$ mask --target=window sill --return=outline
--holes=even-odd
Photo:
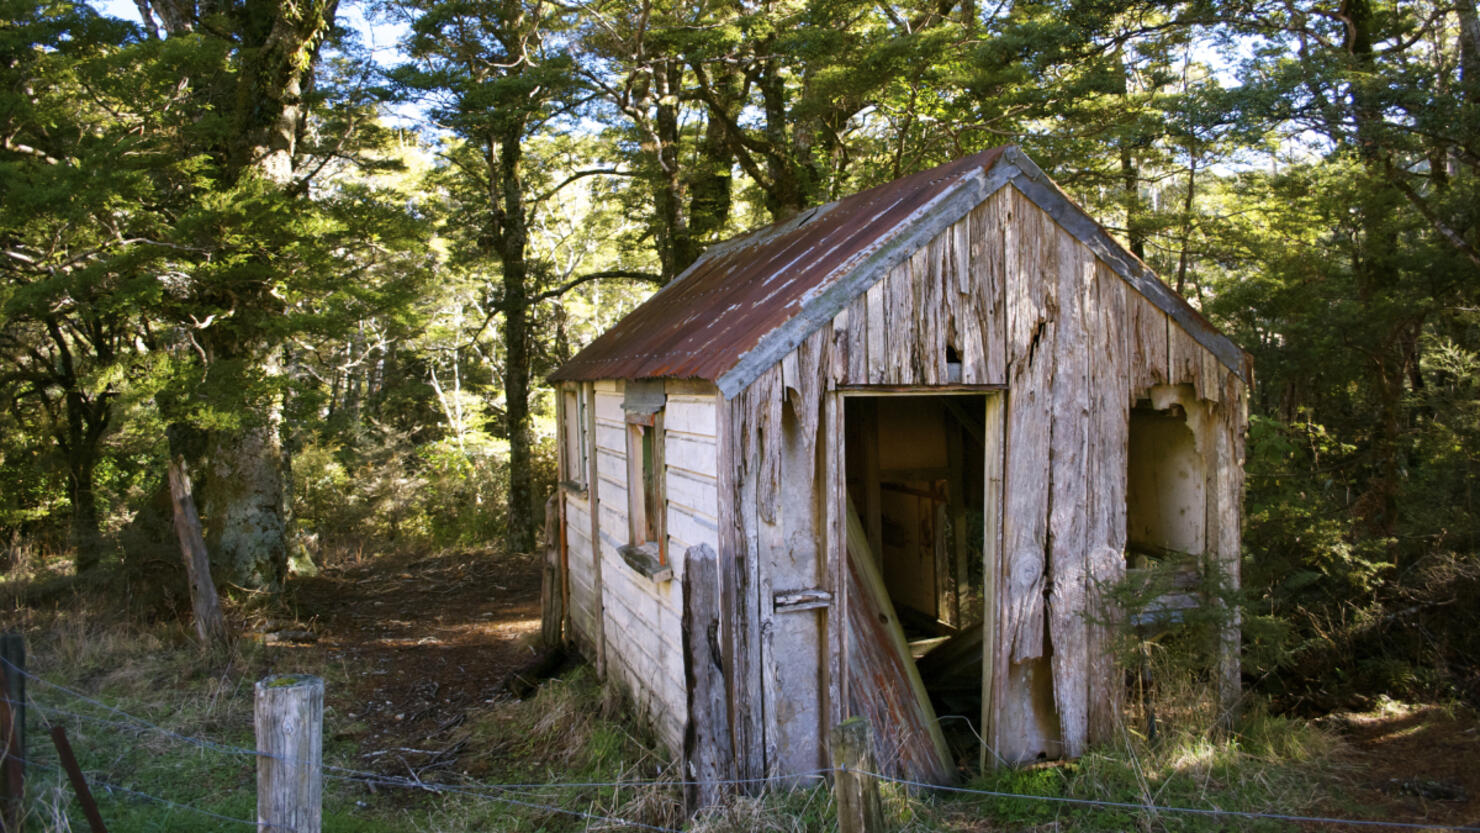
[[[622,558],[632,569],[656,583],[670,580],[674,577],[671,567],[660,562],[658,546],[654,541],[638,545],[621,546],[618,551]]]

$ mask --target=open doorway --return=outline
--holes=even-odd
[[[850,396],[845,399],[845,473],[848,496],[868,541],[868,549],[932,708],[955,762],[975,765],[982,732],[983,628],[986,606],[983,553],[987,395],[978,393]]]

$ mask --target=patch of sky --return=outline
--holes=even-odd
[[[348,31],[360,52],[370,58],[377,70],[384,71],[409,60],[402,47],[410,26],[404,21],[378,10],[374,2],[343,2],[339,4],[337,25]],[[432,137],[444,133],[429,116],[427,104],[417,101],[395,101],[382,104],[382,118],[388,126],[414,130]],[[136,0],[90,0],[90,5],[103,15],[138,23],[143,22]]]

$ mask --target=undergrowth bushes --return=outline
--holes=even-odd
[[[371,430],[356,450],[328,442],[311,442],[302,447],[294,457],[294,515],[310,557],[315,561],[362,557],[367,543],[379,548],[480,546],[499,539],[505,527],[508,442],[480,434],[459,439],[443,438],[418,445],[388,430]],[[536,444],[534,451],[535,493],[542,502],[530,510],[541,511],[543,498],[554,488],[554,443],[547,440]]]

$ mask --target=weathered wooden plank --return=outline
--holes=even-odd
[[[625,414],[622,408],[623,398],[622,393],[604,390],[599,386],[594,393],[594,408],[596,419],[614,423],[623,423],[625,419]]]
[[[765,775],[764,690],[761,680],[761,647],[758,581],[759,549],[757,535],[759,520],[756,506],[760,466],[755,447],[756,419],[755,406],[756,386],[752,385],[732,400],[729,419],[723,430],[728,431],[729,460],[722,465],[721,472],[733,478],[730,500],[721,501],[721,509],[730,512],[732,523],[727,524],[734,554],[727,595],[734,613],[731,634],[731,713],[738,772],[743,780],[761,778]]]
[[[700,379],[667,379],[664,383],[664,392],[668,397],[679,396],[699,396],[712,398],[718,396],[718,390],[712,382]]]
[[[885,357],[886,365],[880,373],[880,382],[888,384],[900,384],[916,379],[916,345],[917,309],[915,293],[917,283],[913,275],[921,270],[922,252],[918,252],[890,272],[886,279],[887,315],[885,326],[889,331],[888,350]]]
[[[1049,482],[1043,473],[1050,459],[1051,391],[1056,333],[1057,246],[1052,245],[1051,222],[1014,192],[1014,221],[1007,224],[1006,288],[1011,360],[1008,404],[1002,590],[1002,634],[1015,663],[1044,654],[1044,596],[1048,523]]]
[[[594,647],[595,656],[590,658],[594,665],[599,678],[605,678],[607,669],[604,621],[604,596],[600,532],[601,526],[602,502],[608,487],[601,483],[598,474],[598,462],[599,450],[588,455],[589,466],[588,497],[590,504],[590,558],[592,582],[592,604],[589,615],[594,625],[594,632],[589,635]],[[587,423],[585,429],[594,444],[597,432],[597,418],[595,406],[587,409]],[[588,401],[593,401],[597,396],[595,385],[588,389]],[[625,494],[622,499],[625,506]]]
[[[1205,388],[1202,361],[1204,350],[1191,335],[1174,322],[1168,327],[1169,383],[1174,385],[1187,384],[1192,385],[1199,398],[1204,398],[1203,393]]]
[[[936,385],[948,380],[946,365],[946,345],[949,323],[946,307],[946,298],[949,252],[952,235],[948,229],[932,240],[924,252],[923,263],[917,279],[920,314],[918,320],[909,325],[917,328],[917,359],[919,371],[918,379],[925,385]]]
[[[1232,372],[1224,368],[1215,355],[1203,349],[1200,356],[1202,365],[1200,376],[1201,387],[1197,390],[1199,397],[1216,404],[1222,399],[1223,390],[1222,379],[1224,374]]]
[[[611,482],[625,485],[628,481],[628,461],[625,452],[618,452],[605,448],[598,448],[594,457],[596,475]],[[622,514],[625,518],[626,511],[624,506]]]
[[[1088,672],[1087,593],[1088,543],[1085,511],[1088,501],[1089,368],[1086,295],[1093,287],[1097,260],[1076,240],[1053,227],[1058,250],[1058,312],[1051,393],[1052,418],[1050,452],[1049,595],[1047,607],[1055,703],[1058,713],[1065,754],[1073,758],[1084,754],[1088,732],[1087,676]]]
[[[986,741],[983,747],[981,765],[983,769],[997,763],[995,757],[988,759],[989,751],[1000,747],[999,731],[1003,685],[1011,651],[999,641],[1001,615],[1004,503],[1006,408],[1007,394],[997,393],[986,396],[985,415],[983,525],[983,586],[984,608],[982,612],[983,670],[981,735]]]
[[[888,301],[889,294],[887,277],[869,288],[866,295],[868,330],[867,341],[866,366],[864,376],[866,383],[875,384],[884,383],[887,379],[885,373],[890,354],[889,336]]]
[[[616,454],[625,457],[626,449],[626,428],[624,422],[611,422],[599,419],[595,424],[595,442],[593,447],[597,450]]]
[[[1089,743],[1110,741],[1116,724],[1124,682],[1114,662],[1114,611],[1110,610],[1107,592],[1124,574],[1126,534],[1126,486],[1129,433],[1130,362],[1127,349],[1126,300],[1128,289],[1116,273],[1099,263],[1095,281],[1097,307],[1095,345],[1091,349],[1092,412],[1089,452],[1089,500],[1087,511],[1089,555],[1088,614],[1088,715]]]
[[[1062,757],[1062,746],[1059,736],[1059,725],[1054,711],[1051,663],[1047,657],[1038,657],[1019,662],[1009,662],[1005,674],[999,678],[998,685],[1001,692],[999,717],[996,734],[998,742],[994,749],[997,764],[1024,765],[1045,758]]]
[[[993,174],[1015,167],[1021,172],[1011,177],[1012,184],[1086,246],[1141,294],[1149,298],[1176,323],[1195,335],[1195,340],[1217,356],[1226,367],[1240,374],[1245,372],[1244,354],[1230,339],[1218,332],[1194,309],[1155,275],[1150,269],[1114,241],[1099,223],[1088,216],[1063,194],[1032,161],[1016,148],[1009,148],[1004,152],[1001,163],[993,169]]]
[[[869,340],[868,336],[870,317],[870,311],[868,293],[862,293],[847,306],[849,324],[847,358],[847,372],[840,384],[864,384],[868,382],[869,354]]]
[[[666,498],[672,504],[711,517],[717,516],[718,510],[717,484],[709,478],[692,476],[676,469],[669,468],[664,479]]]
[[[707,436],[681,433],[670,429],[665,431],[665,458],[669,469],[679,469],[691,476],[714,480],[717,457],[717,449],[715,439]]]
[[[1224,400],[1221,406],[1211,408],[1209,445],[1214,447],[1210,454],[1208,500],[1207,539],[1211,557],[1206,561],[1219,577],[1222,589],[1231,595],[1240,588],[1240,534],[1242,495],[1244,483],[1244,430],[1247,418],[1243,389],[1238,389],[1235,396]],[[1218,724],[1223,729],[1231,728],[1236,720],[1241,699],[1240,614],[1238,608],[1227,609],[1227,617],[1219,638],[1219,658],[1215,671],[1220,709]],[[1219,607],[1226,607],[1225,600],[1219,598]]]
[[[708,542],[713,548],[718,544],[718,523],[715,516],[675,503],[670,503],[667,531],[671,541],[675,539],[680,542],[679,549],[669,551],[682,552],[688,547]]]
[[[778,438],[781,430],[783,401],[781,368],[779,364],[760,376],[746,391],[746,399],[750,406],[748,417],[750,424],[748,447],[755,455],[758,475],[755,498],[760,519],[773,524],[777,518],[781,469],[780,443],[770,441]]]
[[[830,361],[827,371],[827,389],[832,390],[847,380],[851,336],[850,329],[855,324],[850,317],[850,308],[846,308],[837,314],[831,322],[823,328],[831,342]]]
[[[959,381],[964,384],[978,385],[987,383],[988,346],[983,338],[983,326],[977,302],[978,293],[987,290],[975,281],[972,242],[972,229],[980,210],[980,207],[951,227],[945,275],[942,290],[951,341],[957,349],[961,364]]]
[[[849,601],[846,577],[846,521],[845,517],[846,473],[844,454],[845,418],[843,396],[830,391],[824,398],[823,469],[825,491],[822,497],[826,528],[824,540],[824,587],[832,594],[833,604],[828,610],[826,622],[828,658],[826,663],[827,725],[837,725],[843,718],[847,679],[845,672],[847,645],[845,625]]]
[[[985,369],[981,384],[1005,384],[1011,355],[1009,343],[1007,264],[1017,258],[1016,199],[1013,189],[1004,189],[990,196],[970,217],[970,241],[975,305],[981,329]]]
[[[706,543],[688,550],[685,555],[684,583],[683,646],[687,716],[684,734],[685,780],[690,782],[685,789],[685,806],[689,815],[721,801],[736,777],[727,703],[728,682],[720,651],[721,599],[718,556]]]
[[[819,481],[817,447],[825,383],[824,368],[829,362],[829,341],[820,330],[798,345],[792,361],[783,361],[785,407],[774,442],[780,445],[779,510],[776,525],[762,524],[763,560],[761,570],[765,678],[767,682],[767,771],[778,776],[806,772],[821,766],[826,720],[824,611],[775,611],[775,599],[794,592],[819,592],[822,583],[824,523],[818,498]]]
[[[869,724],[890,728],[876,737],[875,753],[883,774],[942,784],[953,780],[953,768],[949,752],[891,602],[861,524],[850,503],[847,513],[848,589],[848,689],[851,714],[863,717]]]
[[[712,397],[682,396],[668,396],[664,419],[666,430],[710,437],[716,436],[716,400]]]
[[[1131,288],[1126,292],[1127,346],[1130,363],[1130,396],[1135,399],[1152,386],[1166,384],[1168,379],[1168,317],[1150,301]]]

